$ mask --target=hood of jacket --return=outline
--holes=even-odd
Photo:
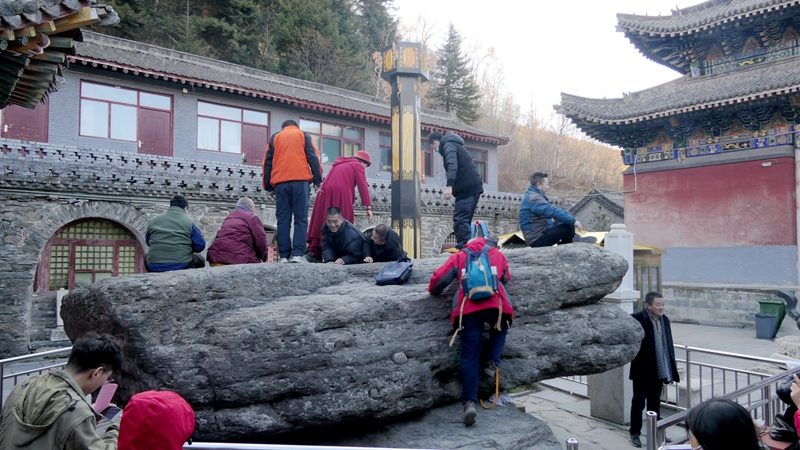
[[[133,396],[123,410],[118,441],[118,450],[180,450],[194,431],[195,423],[195,415],[189,404],[178,394],[168,391],[146,391]]]
[[[47,374],[34,378],[14,406],[13,412],[19,432],[15,434],[15,446],[25,446],[47,431],[60,416],[66,412],[76,410],[75,405],[79,402],[86,402],[81,389],[71,376],[61,370],[51,369]],[[68,385],[69,389],[64,389],[64,382]]]
[[[440,144],[438,150],[440,154],[442,149],[443,149],[445,144],[448,143],[453,142],[463,146],[465,141],[458,135],[451,131],[449,131],[444,135],[440,141]]]
[[[335,167],[339,165],[353,164],[357,164],[361,165],[361,162],[357,159],[353,157],[338,157],[334,162],[331,167]]]

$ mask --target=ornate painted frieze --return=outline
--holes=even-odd
[[[796,39],[791,41],[780,43],[767,47],[761,47],[751,50],[739,52],[731,56],[724,57],[719,59],[709,60],[703,63],[704,71],[705,75],[727,72],[755,64],[782,59],[800,54],[800,48]]]

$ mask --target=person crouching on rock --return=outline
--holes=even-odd
[[[325,263],[342,265],[349,264],[357,264],[363,262],[365,258],[369,256],[369,245],[366,236],[351,223],[342,217],[341,209],[337,207],[330,207],[326,213],[326,222],[322,229],[322,256]]]
[[[474,227],[473,237],[458,253],[454,254],[440,267],[433,274],[427,289],[431,294],[438,295],[462,274],[460,286],[453,302],[451,321],[456,331],[450,344],[452,346],[456,335],[461,334],[461,354],[460,361],[462,385],[461,401],[463,405],[462,422],[469,427],[476,422],[479,367],[482,346],[483,324],[488,322],[491,327],[489,332],[490,342],[488,351],[486,372],[496,376],[508,329],[513,320],[514,311],[502,284],[508,282],[511,277],[505,256],[495,247],[487,244],[488,231],[485,226]],[[485,295],[477,295],[478,291],[486,287],[472,281],[475,279],[469,276],[470,270],[484,265],[486,255],[492,271],[485,267],[486,272],[493,281],[490,291]]]

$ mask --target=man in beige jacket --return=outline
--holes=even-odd
[[[35,377],[30,377],[15,386],[4,403],[0,420],[0,450],[24,449],[41,450],[116,450],[121,414],[117,415],[101,437],[97,434],[96,423],[102,417],[94,411],[86,397],[109,381],[110,376],[119,370],[123,361],[121,348],[112,338],[91,333],[74,343],[67,365],[63,370],[51,369],[48,373]]]

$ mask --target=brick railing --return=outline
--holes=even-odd
[[[169,198],[174,195],[181,194],[196,201],[215,202],[235,202],[240,196],[252,197],[257,203],[274,204],[274,199],[261,189],[261,168],[252,166],[86,148],[4,139],[0,139],[0,190],[15,190],[101,197],[107,196]],[[475,215],[483,217],[501,216],[508,219],[516,217],[522,194],[485,192],[479,204]],[[452,215],[453,200],[444,201],[443,186],[421,186],[422,210],[424,214]],[[373,207],[377,211],[388,212],[391,208],[391,182],[368,180]]]

